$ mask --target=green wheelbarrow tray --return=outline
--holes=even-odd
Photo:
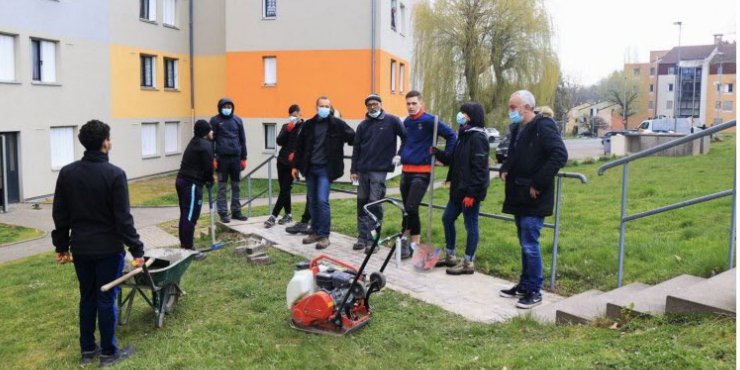
[[[121,285],[121,293],[117,298],[120,315],[119,320],[119,325],[125,325],[129,319],[134,298],[138,292],[155,312],[155,326],[159,328],[163,326],[165,315],[173,311],[180,295],[184,293],[179,285],[180,279],[190,265],[194,256],[198,252],[185,249],[158,248],[146,251],[145,258],[155,258],[154,262],[149,268],[145,268],[143,273],[134,276]],[[127,287],[129,291],[125,292]]]

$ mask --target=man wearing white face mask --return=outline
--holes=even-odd
[[[232,100],[228,98],[221,98],[218,103],[218,114],[212,117],[210,121],[212,128],[215,145],[215,155],[214,168],[218,175],[218,185],[217,208],[222,222],[226,223],[230,222],[227,203],[226,192],[227,182],[231,182],[231,218],[243,221],[248,219],[242,214],[239,195],[240,172],[247,167],[247,150],[245,133],[242,120],[238,115],[234,114],[235,106]]]
[[[382,108],[382,98],[374,93],[365,98],[365,105],[367,109],[366,119],[359,124],[354,141],[351,168],[351,180],[359,183],[357,199],[357,221],[358,241],[353,245],[353,250],[369,250],[372,242],[371,232],[373,227],[373,222],[370,216],[365,213],[362,208],[368,203],[384,198],[386,190],[385,182],[387,173],[393,171],[395,166],[400,162],[400,149],[397,150],[397,138],[401,138],[401,149],[406,139],[405,129],[399,118],[386,112]],[[382,221],[383,215],[382,206],[375,206],[371,210],[378,219]]]
[[[306,178],[308,203],[310,207],[311,221],[311,234],[302,240],[304,244],[316,243],[316,249],[324,249],[330,245],[329,238],[331,219],[329,196],[331,182],[342,176],[344,169],[344,143],[352,145],[355,134],[354,130],[342,120],[330,114],[331,110],[331,103],[328,97],[323,96],[318,98],[316,103],[317,115],[306,121],[298,137],[292,173],[295,180],[299,170]]]
[[[281,225],[288,223],[292,221],[292,215],[291,192],[293,181],[291,171],[293,164],[297,139],[303,125],[303,120],[300,108],[296,103],[290,106],[288,111],[289,115],[288,122],[283,125],[276,139],[276,143],[281,146],[277,160],[278,177],[280,189],[279,195],[270,217],[265,222],[264,226],[267,228],[274,226],[276,222]],[[285,209],[285,216],[279,220],[276,220],[280,213],[281,209]]]

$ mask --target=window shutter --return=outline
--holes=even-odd
[[[149,156],[153,156],[157,154],[157,123],[146,123],[141,125],[142,141],[142,156],[146,157]]]
[[[272,85],[276,84],[276,57],[265,57],[264,60],[264,85]]]
[[[165,125],[165,153],[175,153],[179,152],[179,122],[166,122]]]
[[[50,128],[51,169],[60,169],[64,166],[74,161],[74,127],[54,127]]]
[[[41,59],[42,63],[41,68],[41,82],[56,82],[56,51],[55,53],[56,45],[54,42],[46,41],[41,41]]]
[[[14,36],[0,35],[0,80],[10,81],[15,80],[15,65],[14,42]]]

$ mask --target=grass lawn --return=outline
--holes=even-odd
[[[16,243],[40,237],[44,235],[43,231],[37,229],[18,226],[6,224],[0,224],[0,245],[3,245],[12,243]]]

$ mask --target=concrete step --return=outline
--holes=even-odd
[[[586,324],[595,319],[604,316],[606,312],[606,303],[612,300],[622,297],[628,297],[633,295],[642,290],[649,288],[649,285],[641,283],[632,283],[605,293],[594,296],[589,300],[581,302],[581,304],[571,307],[565,307],[556,310],[556,324]]]
[[[583,304],[586,301],[593,299],[593,297],[604,293],[603,291],[594,289],[595,290],[590,290],[577,294],[555,303],[540,306],[528,311],[522,313],[522,316],[528,316],[542,323],[555,323],[556,319],[556,311],[559,309],[566,309]]]
[[[703,278],[684,274],[651,287],[629,296],[621,296],[610,299],[607,303],[606,312],[607,316],[614,319],[618,319],[627,312],[638,315],[650,315],[663,314],[665,311],[667,295],[680,291],[706,280]]]
[[[668,295],[666,301],[666,312],[670,313],[687,312],[699,312],[725,314],[734,316],[736,313],[736,269],[731,269],[681,291],[675,292]]]

